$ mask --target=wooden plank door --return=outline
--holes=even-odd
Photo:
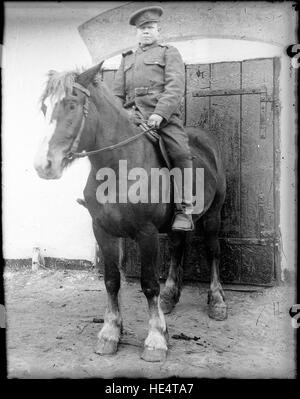
[[[186,126],[199,126],[209,129],[215,136],[220,145],[227,178],[227,194],[222,213],[221,241],[222,255],[220,269],[223,282],[269,285],[273,283],[275,276],[275,265],[278,230],[275,205],[277,204],[275,185],[276,167],[274,154],[277,141],[275,136],[277,120],[273,105],[277,103],[278,85],[278,59],[260,59],[240,62],[230,62],[205,65],[187,65],[186,118]],[[190,245],[191,257],[187,261],[187,266],[197,263],[197,256],[202,264],[196,270],[198,279],[209,281],[209,268],[202,254],[199,254],[198,248],[202,248],[201,239],[195,236]],[[189,274],[193,274],[193,268],[189,267]]]

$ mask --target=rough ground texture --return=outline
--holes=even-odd
[[[295,331],[291,326],[291,321],[288,311],[295,300],[292,287],[258,288],[258,292],[236,292],[225,289],[226,297],[229,308],[229,318],[222,322],[209,319],[207,315],[207,285],[184,287],[180,301],[172,313],[166,316],[170,336],[168,357],[164,363],[148,363],[140,359],[143,342],[147,334],[148,318],[146,300],[137,281],[122,282],[120,297],[124,327],[124,332],[116,355],[105,357],[93,353],[97,337],[104,316],[106,301],[106,294],[103,278],[99,280],[95,270],[41,270],[35,273],[28,269],[20,269],[5,268],[5,295],[7,315],[7,357],[9,378],[86,378],[93,377],[112,378],[116,377],[161,378],[172,376],[185,377],[226,378],[295,378]],[[193,339],[181,339],[188,337]]]

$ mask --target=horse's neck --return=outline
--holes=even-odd
[[[130,121],[126,111],[120,106],[117,103],[109,92],[107,88],[101,86],[98,92],[94,92],[91,100],[93,101],[96,109],[96,120],[97,129],[95,133],[94,147],[93,150],[104,148],[113,145],[118,144],[124,140],[137,134],[140,133],[140,129]],[[144,144],[139,140],[135,140],[127,145],[122,146],[113,150],[104,151],[95,156],[91,157],[92,164],[96,167],[103,166],[110,166],[114,168],[118,163],[119,160],[127,160],[129,164],[142,163],[142,155]]]
[[[98,111],[99,124],[102,129],[101,133],[99,136],[100,141],[105,145],[110,145],[120,141],[120,139],[126,138],[131,136],[135,134],[136,129],[130,121],[128,116],[126,112],[115,100],[106,87],[103,84],[94,97]]]

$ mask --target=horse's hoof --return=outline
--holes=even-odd
[[[148,362],[162,362],[166,360],[167,354],[167,350],[161,349],[152,349],[145,347],[141,356],[142,359]]]
[[[103,340],[99,340],[97,344],[94,352],[100,355],[112,355],[116,353],[118,348],[118,341],[108,340],[107,340],[101,339]]]
[[[222,321],[226,319],[227,319],[228,315],[227,310],[227,305],[224,303],[217,303],[212,306],[208,306],[208,316],[213,319],[218,321]]]

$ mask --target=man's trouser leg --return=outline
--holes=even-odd
[[[163,140],[172,164],[173,168],[179,168],[181,172],[180,181],[176,181],[176,173],[174,180],[175,185],[174,189],[179,191],[179,195],[182,199],[181,204],[182,208],[182,212],[176,212],[174,221],[172,227],[173,230],[178,230],[189,231],[194,229],[192,220],[193,204],[193,199],[192,192],[193,188],[192,183],[192,168],[193,166],[191,153],[188,142],[188,137],[184,130],[181,121],[176,119],[166,126],[162,126],[160,129],[160,134]]]

